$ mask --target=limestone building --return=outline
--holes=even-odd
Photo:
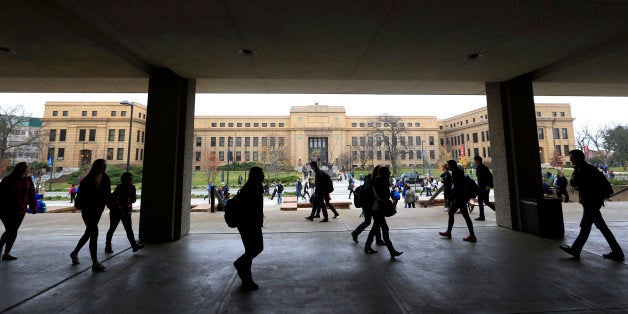
[[[49,157],[53,157],[55,169],[76,168],[92,162],[96,159],[102,158],[107,160],[109,164],[126,165],[128,151],[129,135],[131,140],[130,165],[142,164],[144,157],[145,123],[147,110],[145,106],[137,103],[133,104],[133,118],[130,106],[112,102],[46,102],[42,124],[41,139],[42,145],[47,153],[40,156],[40,160],[44,161]],[[133,120],[131,132],[129,129],[131,117]]]
[[[440,145],[452,159],[467,157],[469,163],[474,156],[479,155],[487,162],[491,162],[490,132],[489,134],[487,109],[484,107],[442,120],[439,129]],[[574,119],[571,115],[570,104],[536,104],[537,135],[539,142],[539,152],[541,163],[552,163],[560,160],[563,164],[569,161],[568,152],[575,148],[573,124]]]
[[[285,168],[298,168],[315,159],[324,165],[333,165],[345,168],[368,167],[378,164],[390,164],[390,156],[386,147],[389,134],[378,134],[375,129],[386,129],[386,123],[378,120],[378,116],[348,116],[343,106],[311,105],[291,107],[289,116],[197,116],[194,123],[193,170],[205,170],[222,165],[252,161]],[[42,138],[55,158],[55,167],[66,168],[76,168],[97,158],[104,158],[113,164],[125,164],[128,139],[129,107],[116,103],[91,103],[47,102],[43,120]],[[398,165],[416,168],[466,156],[480,155],[490,164],[491,157],[487,109],[482,108],[439,121],[435,116],[398,116],[396,130],[404,130],[397,135],[397,144],[399,148]],[[553,157],[552,148],[559,147],[562,160],[567,161],[566,152],[575,147],[572,118],[569,104],[537,104],[537,121],[540,152],[542,162],[550,162]],[[131,164],[142,164],[146,111],[146,106],[135,104],[131,158]]]

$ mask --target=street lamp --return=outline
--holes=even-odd
[[[130,106],[131,110],[130,112],[129,125],[129,133],[128,135],[129,139],[127,152],[127,156],[126,171],[128,172],[130,168],[130,163],[131,147],[132,133],[133,115],[134,103],[126,100],[124,100],[119,103],[126,106]]]
[[[350,173],[353,167],[352,166],[353,161],[352,150],[352,146],[353,145],[349,144],[345,146],[349,147],[349,168],[348,170]]]
[[[51,171],[49,183],[49,190],[52,191],[52,181],[54,177],[54,154],[55,146],[51,146],[49,147],[48,156],[48,166],[51,167]]]
[[[421,155],[422,163],[423,173],[425,176],[425,157],[424,144],[425,140],[422,140],[421,143]]]

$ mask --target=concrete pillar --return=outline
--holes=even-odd
[[[177,240],[189,233],[193,146],[194,102],[196,83],[195,79],[182,78],[168,69],[160,68],[152,70],[149,81],[148,104],[146,127],[145,156],[143,173],[142,199],[139,234],[141,240],[147,242],[160,242]]]
[[[539,150],[533,92],[531,79],[527,76],[523,76],[504,82],[486,82],[486,87],[489,121],[492,166],[494,177],[497,225],[515,230],[523,230],[522,223],[521,198],[525,197],[537,200],[542,194],[540,183],[541,178]]]

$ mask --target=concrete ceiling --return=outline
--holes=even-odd
[[[585,0],[408,1],[394,0],[301,1],[193,0],[186,1],[142,0],[75,1],[69,0],[4,0],[0,12],[0,46],[11,50],[0,52],[0,92],[146,92],[151,67],[167,67],[182,77],[197,78],[197,92],[238,93],[341,93],[408,94],[484,94],[484,82],[504,81],[527,73],[533,76],[536,95],[628,96],[628,0],[589,1]],[[245,57],[237,52],[242,49],[254,49],[258,54]],[[470,53],[480,53],[485,57],[472,61],[464,59]]]

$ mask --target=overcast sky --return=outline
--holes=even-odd
[[[486,96],[464,96],[428,95],[416,96],[394,95],[345,95],[309,94],[197,94],[195,111],[196,115],[289,115],[290,106],[302,106],[317,103],[321,105],[344,106],[348,115],[375,115],[386,113],[393,115],[421,115],[434,116],[441,119],[486,106]],[[628,124],[628,97],[535,97],[535,103],[571,103],[572,115],[575,119],[574,126],[576,130],[586,125],[592,130],[605,125]],[[0,106],[24,105],[28,114],[34,117],[42,117],[45,101],[116,101],[127,100],[147,104],[147,94],[108,94],[88,93],[78,94],[50,93],[46,94],[34,93],[0,93]]]

